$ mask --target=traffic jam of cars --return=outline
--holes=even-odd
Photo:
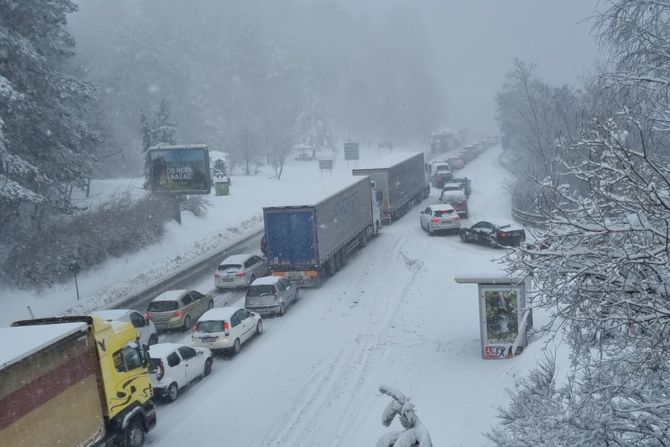
[[[149,304],[144,314],[132,309],[123,309],[96,311],[95,315],[111,322],[116,321],[130,322],[138,331],[140,343],[148,348],[150,380],[156,395],[168,403],[177,399],[183,389],[211,374],[216,355],[224,353],[234,356],[251,340],[263,334],[263,317],[282,315],[299,300],[300,290],[304,283],[293,278],[289,272],[273,270],[267,256],[268,242],[265,236],[259,248],[263,255],[252,253],[239,253],[227,257],[220,262],[213,273],[213,291],[204,293],[194,290],[168,290],[157,295]],[[459,155],[425,164],[426,181],[439,191],[436,202],[427,206],[419,212],[420,228],[431,236],[439,234],[457,234],[463,242],[480,244],[492,248],[517,247],[524,243],[526,236],[523,227],[511,221],[502,219],[483,220],[470,225],[465,224],[470,214],[468,203],[472,190],[471,180],[466,177],[454,177],[454,171],[461,169],[470,158]],[[245,297],[236,305],[214,307],[214,292],[243,291]],[[190,331],[190,343],[159,342],[159,333]],[[324,267],[330,277],[337,269],[336,257]],[[368,233],[356,240],[363,248]],[[368,189],[362,195],[370,197]]]

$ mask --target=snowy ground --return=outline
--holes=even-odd
[[[365,249],[356,253],[344,269],[318,289],[301,291],[301,299],[284,317],[265,320],[265,334],[246,345],[238,356],[217,358],[212,375],[193,385],[175,403],[159,405],[157,428],[147,436],[150,445],[219,445],[266,447],[372,446],[387,429],[380,424],[381,412],[390,399],[377,391],[380,384],[389,384],[410,395],[436,446],[486,446],[482,433],[496,423],[495,407],[506,404],[506,390],[543,355],[544,343],[536,340],[518,359],[486,361],[480,357],[477,293],[476,286],[455,284],[454,276],[489,272],[497,267],[493,259],[503,252],[460,242],[456,236],[430,237],[418,227],[419,205],[400,220],[387,227]],[[301,195],[301,191],[318,186],[322,178],[314,165],[294,163],[287,167],[286,177],[279,181],[265,177],[234,177],[231,197],[211,197],[214,206],[206,220],[186,215],[183,227],[171,226],[164,244],[120,260],[110,261],[97,272],[83,275],[82,281],[94,296],[111,298],[104,292],[143,265],[167,272],[170,264],[163,260],[192,249],[196,242],[207,246],[219,232],[257,218],[261,206]],[[459,173],[472,178],[471,221],[491,216],[510,217],[508,199],[503,186],[507,173],[498,165],[499,150],[490,150]],[[42,313],[67,310],[74,304],[67,286],[35,296],[21,295]],[[1,325],[26,314],[19,304],[2,317]],[[193,289],[208,290],[213,286],[210,274],[192,284]],[[169,334],[160,339],[188,343],[189,335]],[[346,176],[348,171],[345,161],[337,162],[335,176]],[[243,297],[242,292],[232,292],[225,301]],[[436,190],[423,205],[436,202]],[[84,304],[94,308],[97,302],[90,297]],[[542,322],[542,316],[535,314],[537,324]]]

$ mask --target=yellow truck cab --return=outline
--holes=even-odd
[[[151,385],[147,368],[149,358],[139,345],[137,330],[128,322],[111,323],[97,317],[59,317],[15,322],[8,328],[0,328],[0,345],[8,347],[0,356],[0,445],[16,447],[66,445],[88,446],[113,444],[122,446],[137,447],[144,445],[145,434],[155,426],[156,418]]]

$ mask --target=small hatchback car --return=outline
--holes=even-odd
[[[180,329],[189,330],[193,321],[197,320],[201,315],[209,309],[213,308],[214,302],[211,294],[204,295],[194,290],[173,290],[162,293],[158,296],[149,304],[147,312],[147,317],[151,319],[158,330]]]
[[[250,285],[256,278],[266,276],[267,272],[266,262],[262,257],[251,254],[236,254],[225,259],[219,265],[214,275],[215,287],[219,290],[229,288],[246,287]]]
[[[220,307],[208,311],[200,317],[195,326],[191,342],[194,347],[205,347],[215,351],[231,351],[234,355],[239,352],[243,343],[247,341],[254,335],[260,335],[264,329],[261,316],[242,307]]]
[[[299,299],[299,288],[291,283],[287,278],[272,276],[256,279],[248,288],[245,300],[245,308],[257,312],[262,315],[270,314],[281,315],[285,313],[286,307]]]
[[[213,359],[211,351],[205,348],[195,348],[180,344],[172,343],[162,343],[153,345],[149,349],[150,362],[149,369],[151,382],[155,393],[171,402],[176,399],[181,389],[197,379],[209,375],[212,369]]]

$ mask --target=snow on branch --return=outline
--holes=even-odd
[[[387,427],[390,426],[396,416],[405,430],[384,434],[378,441],[376,447],[432,447],[432,442],[429,433],[416,414],[415,408],[408,397],[398,390],[389,386],[381,385],[380,392],[391,397],[392,399],[382,413],[382,424]]]

